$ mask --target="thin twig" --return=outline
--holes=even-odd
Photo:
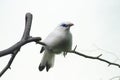
[[[74,52],[76,50],[77,46],[77,44],[74,49]]]
[[[72,50],[73,51],[68,51],[69,53],[73,53],[86,58],[93,59],[94,59],[105,62],[109,64],[109,66],[112,65],[118,66],[120,69],[120,65],[116,63],[111,62],[107,60],[101,58],[99,57],[103,55],[101,54],[96,57],[90,56],[89,56],[79,52]]]
[[[45,43],[41,42],[39,42],[39,41],[35,43],[45,46],[47,46]]]
[[[120,80],[120,76],[116,76],[110,79],[111,80],[117,79]]]
[[[10,59],[8,63],[0,73],[0,78],[8,69],[12,69],[10,67],[15,57],[19,50],[15,50],[17,51],[13,51],[15,52],[12,54]]]

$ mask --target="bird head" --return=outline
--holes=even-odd
[[[63,22],[65,23],[61,23],[60,26],[62,28],[66,30],[69,30],[71,26],[75,25],[74,24],[70,22]]]

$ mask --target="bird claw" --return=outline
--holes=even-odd
[[[63,54],[64,58],[67,54],[67,52],[64,52]]]

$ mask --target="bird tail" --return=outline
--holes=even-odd
[[[41,61],[40,65],[39,66],[39,70],[42,71],[46,66],[46,68],[47,73],[52,66],[53,68],[54,62],[55,54],[54,54],[49,51],[45,50],[45,52]]]

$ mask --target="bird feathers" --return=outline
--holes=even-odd
[[[43,43],[47,44],[45,45],[47,46],[43,46],[41,49],[40,53],[42,53],[44,50],[44,54],[43,57],[39,66],[39,70],[42,71],[45,67],[47,72],[48,71],[49,71],[50,68],[53,67],[54,63],[55,54],[60,54],[58,53],[64,52],[64,57],[67,53],[67,51],[71,50],[72,44],[72,35],[70,31],[70,26],[74,26],[73,25],[72,23],[67,23],[69,22],[61,24],[56,28],[55,29],[55,30],[46,37],[47,38],[43,40]]]

